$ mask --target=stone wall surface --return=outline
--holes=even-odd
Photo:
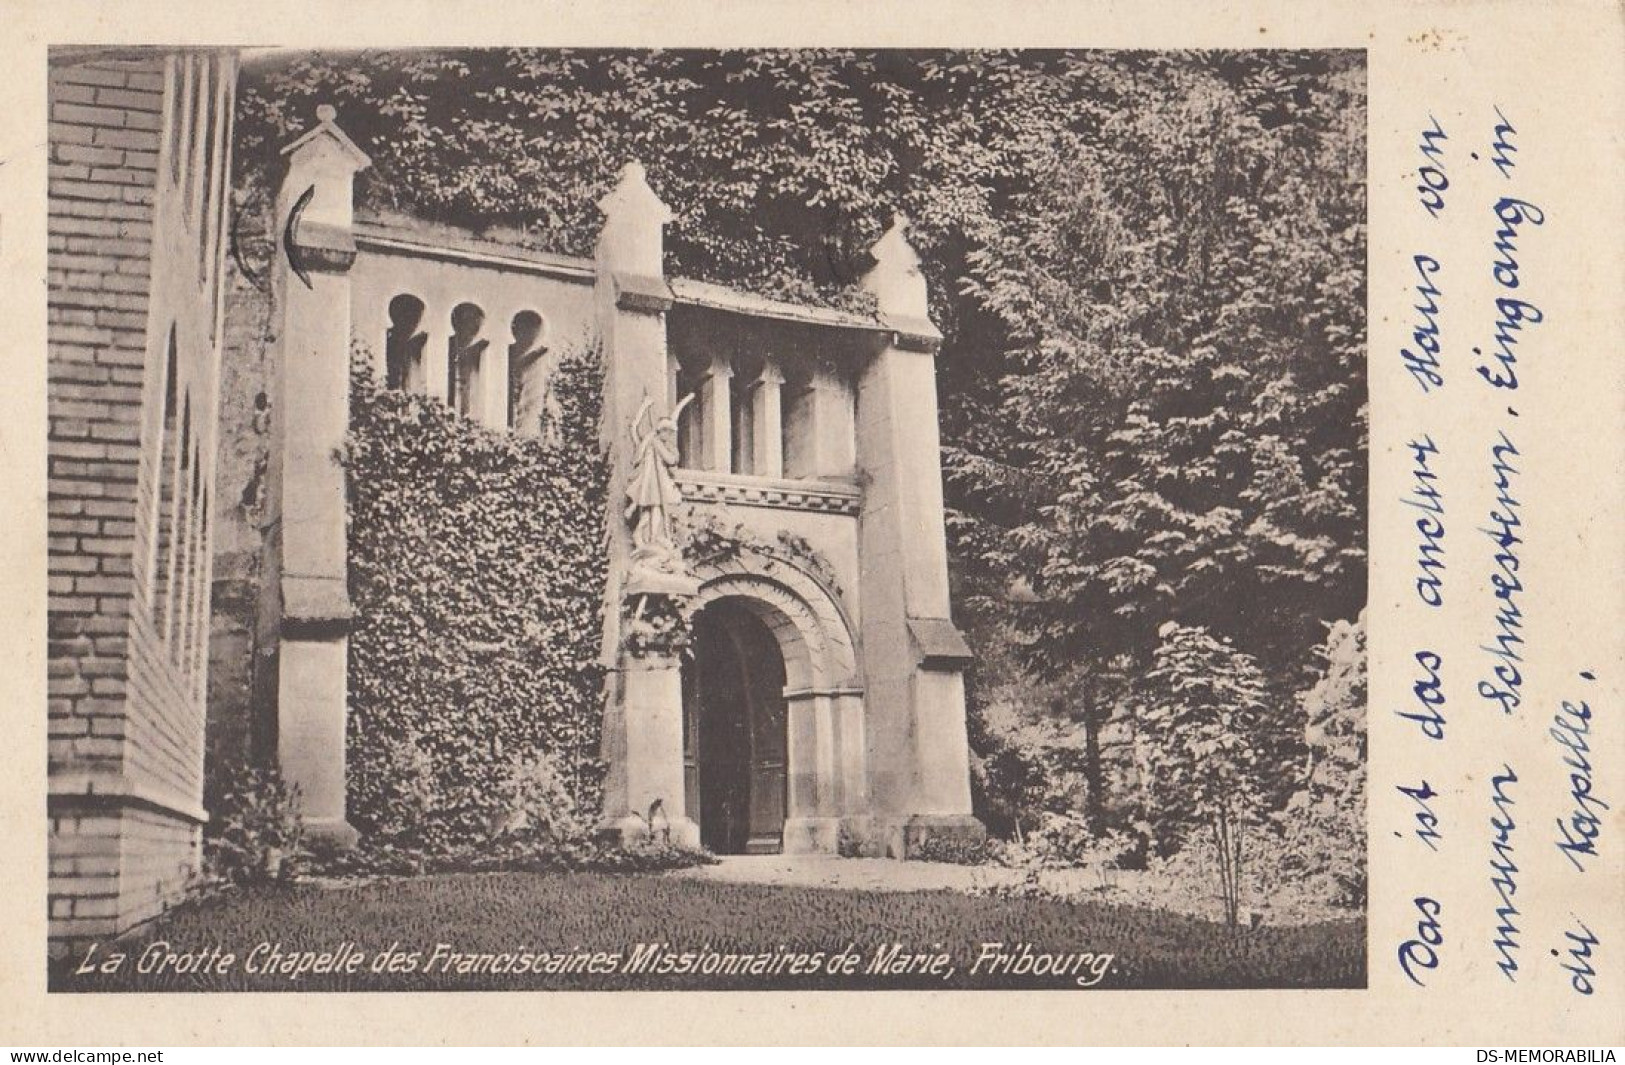
[[[230,767],[264,757],[270,752],[263,693],[256,693],[257,662],[264,657],[257,635],[257,615],[265,574],[265,527],[272,383],[270,357],[273,339],[270,295],[233,268],[228,273],[220,396],[219,444],[216,461],[216,525],[212,576],[207,737],[206,792],[211,794]]]
[[[357,222],[358,257],[350,272],[354,345],[381,380],[385,379],[391,302],[404,294],[423,305],[418,331],[422,378],[413,382],[414,389],[445,400],[453,337],[452,316],[457,307],[476,306],[484,319],[472,343],[484,343],[473,388],[477,395],[468,412],[475,420],[497,429],[510,424],[507,396],[511,355],[517,359],[516,378],[523,384],[510,423],[522,435],[538,435],[547,380],[565,352],[584,349],[595,342],[593,276],[586,264],[448,232],[445,228],[398,219]],[[519,349],[514,319],[526,314],[538,316],[542,330],[528,352]]]

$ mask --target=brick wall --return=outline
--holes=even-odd
[[[199,865],[210,517],[218,361],[220,228],[235,76],[233,55],[83,52],[54,56],[50,68],[49,278],[49,620],[50,926],[54,944],[113,933],[151,916],[180,895]]]

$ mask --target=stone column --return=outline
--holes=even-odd
[[[502,342],[500,330],[508,327],[506,322],[488,323],[487,330],[496,334],[481,355],[480,376],[482,393],[481,408],[481,422],[488,427],[503,431],[509,427],[509,357],[508,344]]]
[[[784,475],[781,393],[785,378],[779,367],[770,360],[765,362],[760,373],[752,384],[750,400],[752,452],[752,469],[746,472],[763,477],[780,478]]]
[[[854,429],[852,392],[833,368],[819,363],[805,380],[798,384],[792,398],[793,424],[787,426],[793,452],[785,457],[785,475],[794,478],[827,477],[851,477],[854,466]]]
[[[838,690],[832,694],[837,766],[841,782],[840,811],[844,818],[867,817],[870,812],[863,692],[853,690]],[[868,833],[854,833],[862,837]]]
[[[663,227],[674,217],[649,186],[642,166],[634,162],[625,167],[615,188],[597,204],[605,216],[596,251],[597,317],[604,371],[604,402],[601,440],[611,462],[606,515],[610,561],[602,652],[609,669],[603,744],[608,769],[604,790],[604,826],[627,842],[642,837],[649,827],[668,830],[673,842],[698,845],[698,826],[685,812],[680,671],[676,653],[632,656],[622,648],[622,619],[631,589],[631,534],[623,514],[631,468],[631,425],[646,401],[653,421],[670,415],[665,313],[674,301],[663,276]],[[649,594],[682,594],[663,590]],[[659,815],[649,817],[658,802]]]
[[[674,842],[698,845],[698,826],[685,815],[685,790],[683,756],[683,713],[679,669],[674,659],[662,658],[627,660],[621,672],[622,709],[625,726],[625,808],[612,818],[624,841],[639,838],[652,827],[668,826]],[[651,816],[658,802],[660,811]]]
[[[734,371],[726,355],[716,354],[698,385],[697,416],[699,420],[700,447],[699,468],[727,474],[732,469],[732,424],[731,381]]]
[[[786,692],[787,726],[788,799],[783,839],[783,853],[837,853],[839,844],[841,785],[836,759],[835,719],[830,693],[803,689]]]
[[[318,108],[319,125],[283,150],[288,164],[276,208],[280,238],[273,280],[279,323],[276,347],[279,395],[275,405],[271,458],[274,468],[267,518],[272,534],[280,612],[277,670],[277,754],[284,776],[301,791],[306,827],[315,835],[349,843],[357,836],[346,820],[347,637],[352,611],[347,595],[345,475],[336,458],[348,428],[351,297],[348,270],[356,257],[352,229],[353,177],[371,162],[336,125],[334,109]]]
[[[934,357],[942,337],[929,320],[926,283],[900,217],[871,251],[877,263],[862,283],[875,297],[885,329],[858,382],[857,462],[868,478],[860,519],[860,552],[866,724],[869,740],[870,782],[879,826],[889,852],[904,857],[931,835],[980,836],[984,830],[971,816],[966,718],[961,671],[971,658],[968,648],[950,620]]]
[[[450,315],[453,307],[435,304],[432,295],[425,294],[426,308],[423,321],[426,337],[419,368],[422,375],[422,394],[443,401],[449,401],[450,347],[447,338],[451,336]]]

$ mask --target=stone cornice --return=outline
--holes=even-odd
[[[940,349],[943,339],[942,334],[929,319],[894,316],[887,317],[886,325],[893,333],[893,345],[903,350],[934,354]]]
[[[959,629],[948,618],[926,618],[909,616],[907,624],[920,666],[927,669],[954,670],[962,669],[974,660],[974,655]]]
[[[858,486],[834,481],[762,478],[677,468],[673,473],[685,499],[690,502],[727,504],[836,514],[855,516],[861,506],[862,494]]]
[[[344,579],[336,577],[314,577],[285,574],[281,581],[282,611],[282,633],[293,638],[328,639],[348,634],[354,614]]]
[[[398,224],[367,219],[357,221],[355,232],[357,244],[368,253],[429,260],[497,270],[534,274],[570,283],[591,285],[597,274],[590,261],[536,252],[518,246],[478,241],[474,238],[444,235],[437,230],[422,236]]]
[[[635,313],[654,314],[663,314],[673,306],[673,296],[670,288],[663,278],[616,272],[613,276],[617,308]]]
[[[301,221],[293,231],[292,239],[298,250],[301,265],[312,271],[327,273],[344,273],[352,266],[357,255],[357,245],[349,231],[339,226],[315,221]]]
[[[871,331],[886,328],[873,318],[836,309],[793,303],[747,292],[722,285],[678,277],[671,280],[671,289],[677,304],[698,309],[727,312],[749,318],[780,320],[799,324]]]

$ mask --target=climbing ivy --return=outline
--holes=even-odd
[[[545,442],[479,427],[432,398],[384,388],[364,367],[354,370],[351,430],[345,453],[350,489],[349,554],[350,591],[356,614],[350,642],[349,797],[351,822],[376,839],[432,848],[469,843],[503,821],[518,781],[543,761],[561,780],[578,810],[597,809],[600,783],[601,669],[598,656],[607,561],[603,525],[607,472],[596,442],[601,387],[596,352],[567,355],[558,372],[564,424],[557,441]]]

